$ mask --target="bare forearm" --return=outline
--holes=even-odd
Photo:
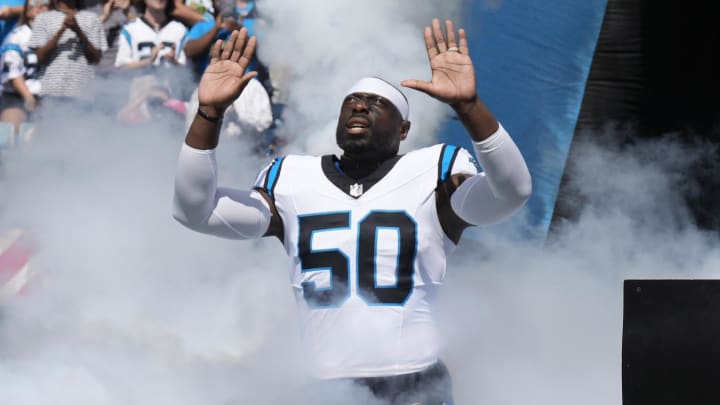
[[[15,78],[10,81],[13,87],[21,96],[25,100],[29,99],[34,97],[27,86],[25,79],[21,76]]]
[[[127,63],[118,67],[122,70],[128,70],[145,67],[152,65],[153,59],[151,58],[148,58],[137,61]]]
[[[9,19],[13,18],[20,17],[24,8],[23,4],[18,6],[3,6],[0,10],[0,19]]]
[[[109,19],[113,13],[114,10],[114,6],[108,2],[107,2],[103,8],[103,12],[102,13],[99,17],[101,23],[104,23],[109,20]]]
[[[102,52],[93,45],[82,30],[78,29],[76,33],[83,48],[84,54],[89,63],[93,64],[97,64],[101,60]]]
[[[63,25],[56,33],[46,44],[41,47],[37,49],[36,53],[40,64],[46,64],[49,60],[52,53],[57,46],[60,38],[66,28]]]
[[[185,44],[184,49],[185,55],[190,58],[196,58],[208,52],[210,48],[213,43],[218,31],[217,27],[215,27],[209,31],[205,34],[196,40],[190,40]]]
[[[172,13],[172,17],[177,19],[184,23],[186,26],[190,27],[196,23],[200,22],[204,20],[204,16],[200,13],[191,8],[186,5],[181,1],[175,1],[175,7]]]
[[[206,106],[200,106],[199,109],[209,117],[214,118],[221,117],[216,123],[208,119],[196,114],[186,136],[185,143],[194,148],[204,150],[214,149],[218,146],[219,134],[222,124],[222,115],[224,114],[215,108]]]
[[[473,101],[463,102],[450,105],[455,111],[459,119],[467,131],[473,141],[478,142],[486,139],[496,132],[499,127],[498,122],[492,113],[482,101],[478,95]]]

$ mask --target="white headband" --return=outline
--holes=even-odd
[[[381,96],[389,100],[399,111],[404,121],[407,120],[409,115],[409,105],[407,100],[403,93],[394,86],[384,80],[374,77],[365,77],[356,82],[347,92],[345,96],[355,93],[369,93]]]

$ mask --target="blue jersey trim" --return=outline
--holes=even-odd
[[[274,188],[277,182],[280,170],[284,157],[280,157],[275,160],[272,165],[268,172],[267,177],[265,189],[269,196],[274,198]]]
[[[449,176],[451,172],[452,166],[455,156],[459,149],[453,145],[445,145],[443,149],[442,154],[440,168],[440,176],[439,181],[442,182],[446,180]]]
[[[9,43],[10,44],[6,44],[1,47],[0,48],[0,55],[1,55],[8,51],[15,51],[19,53],[21,57],[24,57],[24,53],[21,47],[17,44]]]
[[[121,31],[122,36],[124,37],[132,49],[132,44],[131,37],[130,33],[124,28],[122,28]]]

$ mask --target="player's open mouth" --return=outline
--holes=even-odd
[[[358,134],[365,133],[368,129],[371,123],[366,119],[358,117],[355,117],[348,120],[345,127],[346,127],[348,133],[353,134]]]

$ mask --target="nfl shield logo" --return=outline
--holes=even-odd
[[[349,194],[353,197],[357,198],[363,194],[363,185],[361,184],[356,183],[350,186]]]

